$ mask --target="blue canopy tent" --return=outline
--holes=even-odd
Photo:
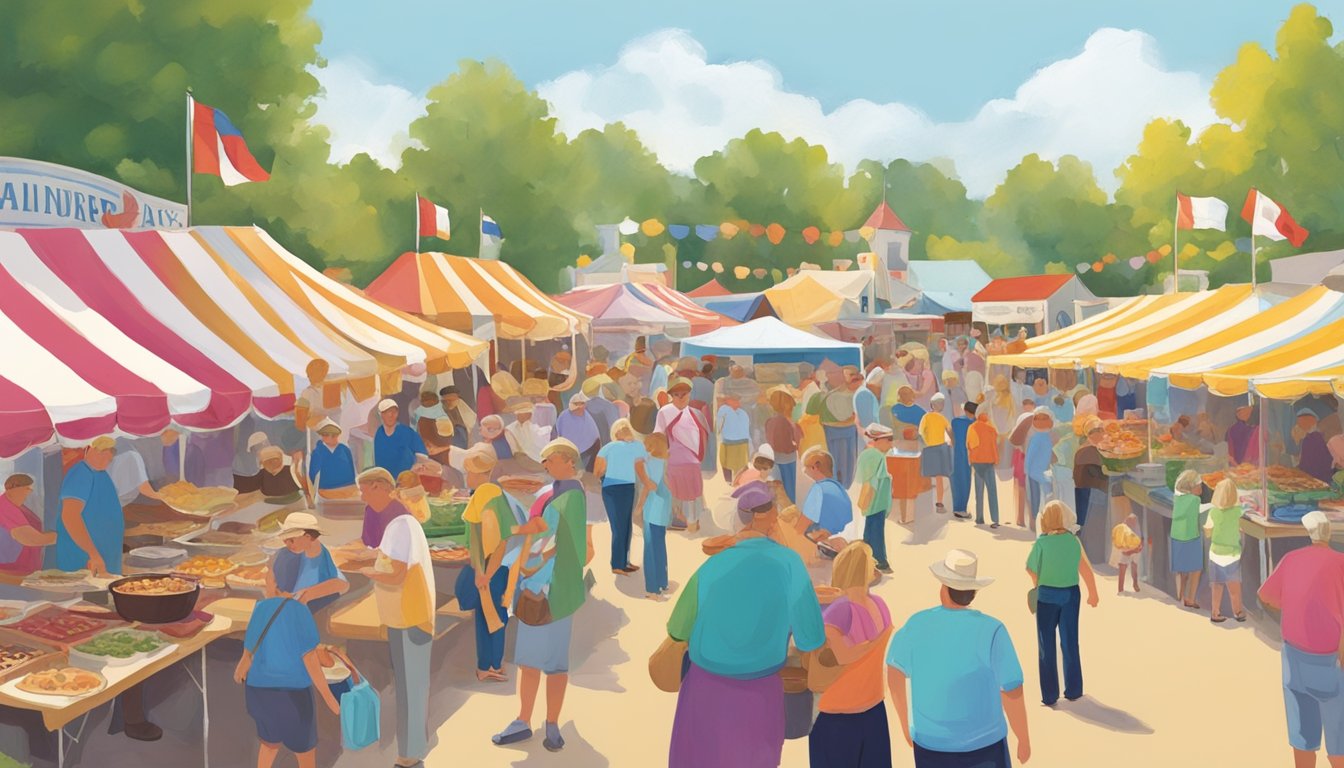
[[[826,359],[838,365],[862,366],[862,349],[860,344],[843,342],[817,335],[792,327],[773,317],[766,317],[681,340],[681,354],[698,358],[708,355],[731,356],[750,356],[756,363],[789,362],[807,362],[817,366]]]
[[[741,323],[764,317],[776,317],[773,307],[766,296],[762,293],[745,293],[726,296],[701,299],[697,303],[712,311],[730,318]]]

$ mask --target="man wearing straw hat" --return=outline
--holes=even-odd
[[[992,584],[994,579],[978,577],[978,559],[973,552],[952,548],[943,559],[928,566],[940,584],[940,605],[912,615],[892,638],[887,654],[888,683],[898,721],[908,744],[913,748],[915,768],[1011,768],[1007,734],[1010,726],[1017,740],[1017,760],[1026,763],[1031,751],[1023,689],[1023,673],[1009,633],[1001,621],[968,607],[978,592]],[[907,690],[908,680],[913,701],[913,724]]]

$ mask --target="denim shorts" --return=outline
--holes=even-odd
[[[1315,654],[1299,650],[1285,642],[1282,646],[1283,685],[1290,746],[1294,749],[1313,752],[1319,750],[1323,731],[1327,754],[1333,757],[1344,756],[1344,674],[1335,653]]]
[[[259,740],[269,744],[280,744],[293,753],[298,754],[313,750],[317,743],[316,717],[312,689],[280,689],[256,687],[249,685],[245,687],[246,710],[255,722]]]

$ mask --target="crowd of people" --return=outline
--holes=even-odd
[[[366,508],[359,540],[370,564],[353,571],[371,582],[387,637],[397,712],[397,766],[414,766],[429,753],[429,692],[437,590],[425,531],[425,491],[462,488],[468,559],[450,590],[473,617],[477,681],[517,684],[518,715],[491,738],[499,746],[531,740],[543,675],[542,746],[558,752],[574,625],[587,599],[584,572],[595,557],[591,526],[608,525],[611,549],[602,556],[615,578],[638,577],[648,600],[672,603],[665,642],[653,661],[667,668],[678,697],[669,755],[671,766],[777,766],[788,720],[782,670],[798,656],[820,696],[808,743],[813,766],[890,766],[887,697],[918,766],[1006,766],[1031,756],[1021,665],[1003,623],[969,606],[994,580],[979,574],[976,554],[955,549],[929,568],[939,586],[935,606],[901,619],[869,588],[893,566],[885,523],[914,524],[917,498],[930,493],[933,511],[987,526],[1016,525],[1037,534],[1025,563],[1037,628],[1040,701],[1049,707],[1084,696],[1079,630],[1082,603],[1098,606],[1098,588],[1080,528],[1108,524],[1109,481],[1102,469],[1103,422],[1133,409],[1133,387],[1113,376],[1062,391],[1046,376],[1019,371],[987,377],[986,351],[974,337],[958,337],[933,360],[924,345],[907,344],[862,366],[815,362],[758,364],[675,355],[669,343],[640,340],[619,360],[598,346],[581,374],[567,348],[534,369],[496,367],[466,399],[459,384],[435,381],[375,403],[369,424],[352,424],[314,392],[304,393],[293,422],[258,422],[232,456],[192,437],[184,460],[181,441],[162,440],[162,469],[229,477],[237,490],[271,499],[359,499]],[[236,673],[260,742],[258,766],[270,766],[282,748],[312,766],[317,737],[315,701],[336,712],[342,704],[323,679],[317,658],[327,652],[314,619],[351,586],[324,543],[324,520],[306,509],[284,519],[264,596],[252,614]],[[41,567],[46,546],[60,569],[121,573],[125,500],[156,495],[141,458],[107,436],[70,455],[54,531],[25,506],[34,479],[18,473],[5,481],[0,504],[0,571],[21,575]],[[1302,520],[1317,547],[1292,553],[1260,591],[1261,601],[1283,606],[1285,691],[1293,747],[1302,761],[1325,741],[1331,756],[1344,751],[1337,643],[1344,620],[1344,556],[1328,547],[1330,524],[1313,513]],[[1192,610],[1203,571],[1213,585],[1210,619],[1222,624],[1225,592],[1235,621],[1246,620],[1240,582],[1241,506],[1230,478],[1203,504],[1196,472],[1176,478],[1169,554],[1180,600]],[[1132,514],[1109,530],[1110,563],[1138,592],[1143,535]],[[696,535],[704,526],[717,553],[700,563],[668,563],[668,535]],[[159,738],[135,687],[120,698],[127,733],[134,738]],[[1257,430],[1240,411],[1226,436],[1232,450],[1250,451]],[[1326,445],[1303,416],[1294,437],[1306,462]],[[730,490],[720,499],[707,495],[705,479],[718,474]],[[1012,512],[1000,515],[999,482],[1013,487]],[[505,661],[508,625],[516,633],[512,676]],[[818,598],[817,573],[825,573],[832,600]],[[988,352],[1021,342],[995,337]]]

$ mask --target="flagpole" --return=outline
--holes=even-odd
[[[1254,291],[1257,285],[1256,264],[1256,245],[1254,231],[1254,223],[1252,224],[1251,243],[1251,286]]]
[[[416,233],[415,238],[415,250],[417,254],[420,252],[420,215],[419,196],[417,191],[416,193],[415,206],[415,220],[416,224],[415,229]]]
[[[1173,276],[1172,293],[1179,293],[1179,256],[1178,235],[1180,215],[1180,198],[1178,190],[1176,198],[1176,209],[1173,224]]]
[[[192,154],[193,146],[193,101],[192,92],[189,87],[186,91],[186,132],[185,136],[186,174],[186,225],[189,229],[191,223],[193,160]]]

